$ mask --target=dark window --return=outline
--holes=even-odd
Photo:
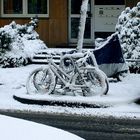
[[[23,13],[23,9],[22,0],[5,0],[3,1],[4,3],[4,14],[22,14]]]
[[[28,0],[28,14],[47,14],[47,0]]]
[[[80,14],[80,9],[82,2],[82,0],[71,0],[71,14]]]
[[[71,38],[75,38],[75,40],[78,36],[78,32],[79,28],[78,29],[79,25],[79,22],[80,18],[71,18]],[[87,39],[91,37],[91,19],[89,18],[87,18],[85,27],[84,38]]]
[[[104,38],[104,39],[108,37],[114,33],[115,32],[95,32],[95,38]]]
[[[78,32],[79,22],[79,18],[71,18],[71,38],[77,38],[78,36]]]
[[[80,10],[81,10],[81,4],[82,4],[82,0],[71,0],[71,14],[80,14]],[[88,6],[89,9],[88,10],[90,10],[91,9],[91,0],[89,0],[89,5]],[[88,12],[89,12],[89,11]]]
[[[95,0],[95,5],[125,5],[125,0]]]
[[[1,16],[4,17],[29,17],[37,15],[40,17],[47,17],[49,16],[48,13],[49,0],[0,0],[0,4],[3,4],[1,5],[2,7],[2,11]]]

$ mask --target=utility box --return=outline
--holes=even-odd
[[[94,21],[95,25],[95,29],[94,27],[95,32],[114,32],[115,30],[115,28],[118,18],[123,10],[125,9],[125,5],[96,5],[94,6],[95,14],[95,19]]]

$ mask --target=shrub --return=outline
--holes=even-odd
[[[131,9],[128,7],[122,12],[118,19],[118,22],[116,26],[116,32],[118,33],[124,56],[127,59],[131,59],[133,60],[140,59],[140,1],[136,6]],[[137,62],[129,62],[129,66],[135,69],[138,69],[140,66]]]
[[[131,57],[131,59],[140,58],[140,23],[139,25],[140,21],[140,3],[138,3],[137,6],[131,9],[129,8],[127,8],[123,11],[118,20],[118,22],[116,26],[116,31],[118,32],[119,36],[122,46],[125,57],[126,58],[130,59]]]
[[[41,49],[46,48],[46,46],[43,41],[42,42],[39,38],[39,36],[35,30],[35,29],[38,25],[38,20],[37,18],[33,18],[28,24],[22,25],[16,24],[14,21],[8,25],[4,26],[5,27],[0,28],[0,66],[3,67],[16,67],[28,64],[30,59],[36,53]]]

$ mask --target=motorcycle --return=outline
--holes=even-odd
[[[94,50],[93,51],[99,67],[107,76],[108,77],[118,78],[117,79],[118,81],[122,81],[123,77],[125,77],[129,72],[129,68],[123,56],[122,50],[121,47],[118,36],[115,32],[114,34],[113,34],[105,41],[104,42],[100,47]]]

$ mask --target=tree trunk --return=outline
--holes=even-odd
[[[81,9],[80,14],[81,12],[79,27],[78,38],[77,47],[77,51],[80,52],[82,51],[83,45],[84,34],[86,21],[87,12],[88,6],[88,1],[90,0],[83,0],[82,2]]]

